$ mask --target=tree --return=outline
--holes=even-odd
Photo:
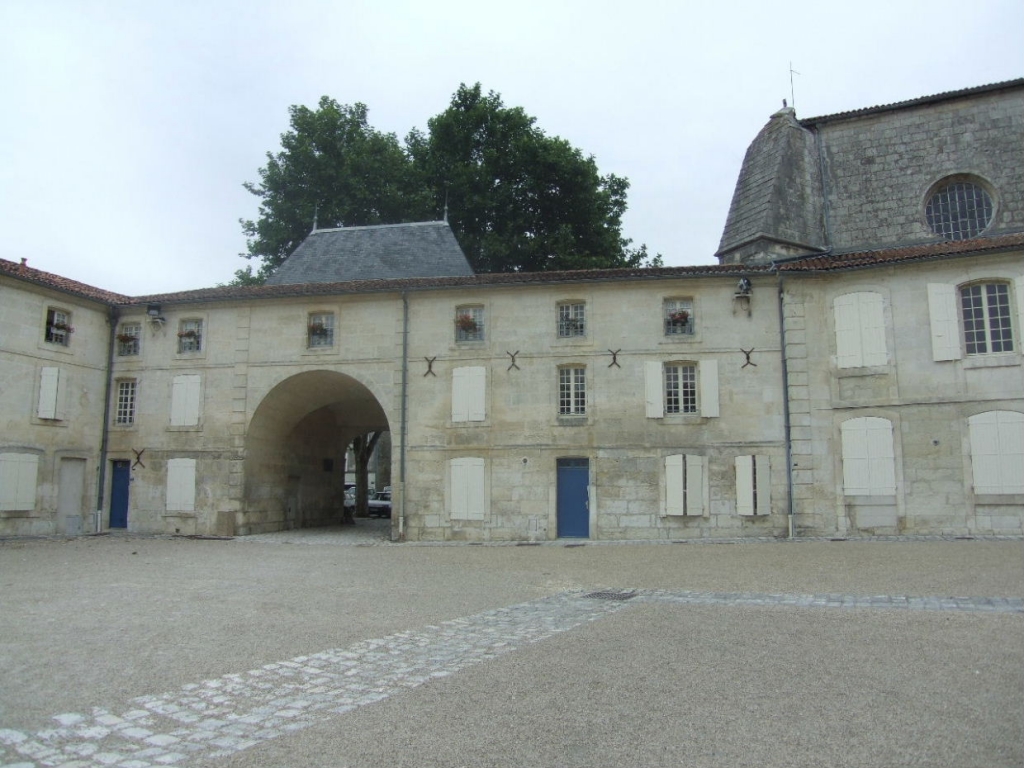
[[[629,241],[621,236],[621,218],[626,209],[627,179],[613,175],[600,176],[593,156],[585,156],[563,139],[547,136],[521,108],[505,108],[499,93],[483,94],[479,82],[473,86],[460,85],[447,110],[428,121],[428,134],[412,130],[406,140],[413,162],[430,187],[437,208],[447,204],[449,222],[474,270],[482,272],[532,271],[640,266],[646,257],[646,249],[629,250]]]
[[[377,444],[383,432],[377,431],[358,436],[352,440],[352,448],[356,462],[356,507],[353,515],[364,517],[368,514],[369,483],[368,478],[369,461]],[[349,524],[354,523],[350,512],[345,511],[343,518],[343,524]]]
[[[308,236],[315,219],[323,226],[350,226],[440,219],[446,209],[452,230],[475,271],[481,272],[532,271],[640,266],[651,263],[644,246],[633,250],[621,233],[621,218],[626,209],[627,179],[613,175],[600,176],[593,156],[585,156],[563,139],[547,136],[521,108],[507,108],[495,91],[484,95],[479,82],[471,87],[460,85],[446,110],[428,121],[427,133],[412,129],[402,146],[394,134],[382,134],[368,125],[366,105],[344,106],[325,96],[316,110],[291,106],[291,130],[281,135],[282,151],[267,155],[267,165],[259,170],[260,182],[243,185],[261,200],[257,221],[241,221],[249,245],[245,257],[262,259],[259,270],[237,270],[234,285],[259,283]]]
[[[301,105],[289,108],[291,130],[281,135],[282,150],[276,154],[267,153],[267,165],[259,169],[260,183],[245,183],[244,188],[261,199],[257,221],[240,220],[249,245],[243,257],[263,260],[256,275],[249,269],[236,271],[236,284],[259,282],[294,251],[311,230],[315,220],[323,227],[367,225],[422,220],[430,203],[424,187],[414,179],[408,156],[395,135],[378,132],[368,124],[365,104],[341,105],[324,95],[315,111]]]

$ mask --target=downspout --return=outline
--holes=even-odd
[[[400,471],[401,497],[399,514],[398,541],[404,541],[405,531],[406,503],[406,472],[407,412],[408,398],[407,394],[408,374],[408,345],[409,323],[409,307],[407,294],[404,290],[402,294],[403,314],[402,362],[401,389],[400,459]]]
[[[776,274],[778,282],[777,302],[780,337],[780,349],[784,418],[784,440],[786,460],[787,506],[788,538],[795,538],[795,523],[793,493],[793,462],[792,458],[790,400],[789,388],[788,365],[786,349],[786,337],[784,315],[784,279],[774,260],[770,266]]]
[[[109,308],[108,317],[110,326],[107,361],[107,375],[105,389],[101,442],[99,452],[98,482],[96,511],[95,532],[99,534],[102,530],[102,520],[106,473],[106,468],[109,437],[109,429],[113,375],[113,368],[116,334],[119,316],[119,310],[115,305]]]

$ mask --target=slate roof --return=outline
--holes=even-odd
[[[446,221],[314,230],[268,279],[267,285],[326,283],[366,280],[461,276],[474,274]]]

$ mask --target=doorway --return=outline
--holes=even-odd
[[[590,538],[589,492],[589,458],[566,458],[557,460],[557,534],[559,538]]]
[[[130,475],[130,460],[116,460],[112,462],[113,466],[111,485],[111,495],[109,515],[109,528],[127,528],[128,517]]]

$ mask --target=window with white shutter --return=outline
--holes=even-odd
[[[644,366],[645,413],[648,418],[662,418],[667,415],[698,414],[703,417],[716,417],[720,416],[718,364],[716,360],[706,360],[698,362],[667,362],[647,361]]]
[[[35,510],[38,467],[38,455],[22,453],[0,453],[0,511],[30,511]]]
[[[1024,494],[1024,414],[1010,411],[991,411],[972,416],[968,420],[974,492],[978,494]]]
[[[887,419],[875,417],[863,417],[844,421],[841,426],[842,459],[844,483],[844,494],[848,496],[868,495],[892,496],[896,493],[895,464],[892,423]]]
[[[450,517],[454,520],[485,520],[486,503],[484,458],[475,457],[463,457],[450,460],[449,499]]]
[[[961,355],[955,286],[944,284],[928,284],[927,289],[933,360],[940,361],[960,359]]]
[[[197,374],[183,374],[174,377],[172,383],[171,410],[171,426],[194,426],[199,424],[200,409],[201,377]]]
[[[837,296],[833,302],[837,356],[838,368],[881,366],[887,363],[885,318],[882,294],[873,292],[856,292]]]
[[[195,511],[196,481],[196,460],[187,458],[168,459],[167,466],[166,491],[166,511],[178,511],[191,512]]]
[[[486,417],[486,368],[481,366],[455,368],[452,372],[452,422],[468,422],[484,421]]]
[[[64,398],[64,373],[59,367],[42,367],[40,374],[40,381],[37,413],[38,419],[59,420],[64,418],[63,406]]]
[[[676,454],[665,457],[665,500],[664,515],[675,516],[700,516],[705,514],[709,507],[709,488],[707,474],[707,460],[705,456]]]
[[[737,510],[738,514],[747,516],[766,515],[771,514],[770,485],[770,461],[768,455],[748,455],[735,458]]]

